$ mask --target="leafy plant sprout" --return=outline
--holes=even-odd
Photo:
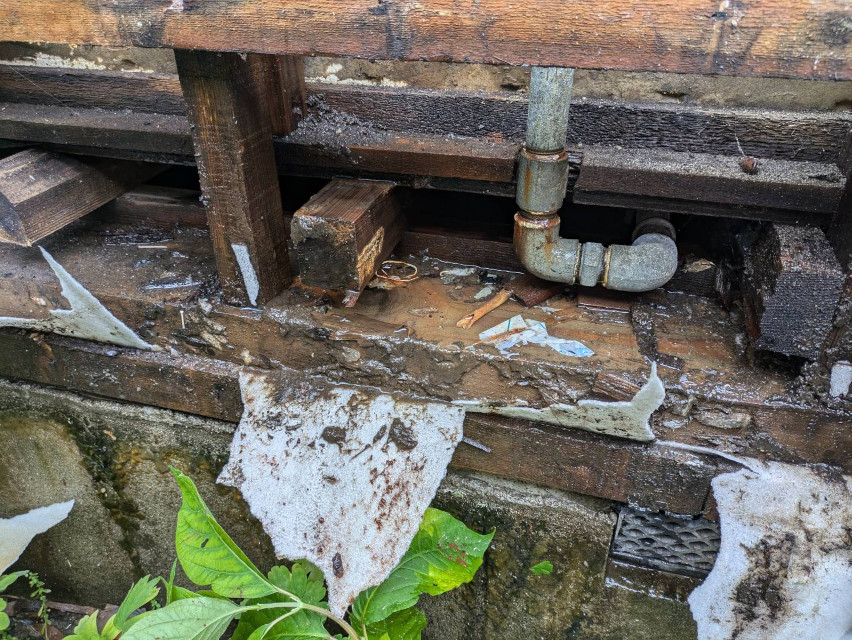
[[[146,576],[134,584],[113,616],[98,630],[97,611],[81,618],[69,640],[148,640],[218,640],[233,621],[237,621],[231,640],[419,640],[427,622],[425,614],[415,606],[422,594],[439,595],[473,579],[494,534],[480,535],[443,511],[429,508],[406,554],[382,584],[367,589],[358,596],[345,617],[334,615],[328,608],[323,574],[317,567],[302,559],[289,566],[275,566],[265,576],[217,523],[191,479],[176,469],[171,469],[184,498],[177,517],[176,544],[177,557],[168,579]],[[39,618],[46,630],[48,623],[47,590],[36,574],[22,571],[0,577],[0,593],[22,575],[29,578],[33,598],[41,600]],[[201,588],[196,592],[174,584],[178,561],[188,579]],[[10,621],[0,606],[0,638],[4,637]],[[324,626],[329,620],[346,634],[332,635]],[[163,587],[166,605],[160,607],[155,600]]]

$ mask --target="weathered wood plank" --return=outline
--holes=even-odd
[[[748,215],[758,218],[783,216],[783,211],[793,211],[792,221],[800,221],[802,211],[822,215],[823,221],[830,221],[838,208],[844,186],[844,177],[835,164],[765,160],[758,162],[756,171],[750,174],[741,167],[742,157],[691,154],[665,151],[635,150],[622,154],[617,148],[585,148],[579,179],[574,186],[573,199],[574,203],[646,208],[668,211],[690,211],[689,201],[693,201],[694,213],[706,213],[706,202],[731,206],[730,215],[736,216],[734,207],[759,207],[769,210],[765,212],[751,210]]]
[[[291,280],[282,207],[272,143],[271,120],[261,105],[266,93],[258,81],[255,63],[236,54],[176,51],[176,60],[192,127],[196,156],[222,288],[230,300],[262,304],[280,293]]]
[[[136,162],[120,161],[106,161],[102,159],[80,159],[43,150],[28,149],[0,160],[0,241],[23,246],[30,246],[87,214],[161,171],[161,166]]]
[[[266,88],[266,105],[272,125],[273,135],[288,135],[296,129],[298,123],[307,111],[307,96],[302,58],[298,56],[273,56],[261,54],[250,54],[250,60],[256,67],[259,82]]]
[[[344,292],[351,298],[356,298],[373,278],[378,268],[398,243],[405,229],[405,220],[394,184],[389,182],[354,180],[333,180],[295,212],[291,225],[292,242],[297,254],[301,281],[306,285]]]
[[[852,40],[849,36],[850,5],[846,0],[827,0],[816,5],[805,1],[759,0],[723,8],[698,0],[597,3],[538,0],[533,4],[494,0],[458,3],[453,0],[376,3],[372,0],[317,0],[308,6],[294,0],[186,0],[149,2],[134,0],[117,5],[105,0],[35,0],[25,3],[6,1],[0,13],[0,30],[6,40],[197,48],[282,54],[331,55],[377,59],[426,60],[567,66],[596,69],[629,69],[734,75],[757,75],[838,79],[852,79]]]
[[[842,112],[797,112],[596,99],[583,99],[572,104],[568,143],[573,144],[664,149],[675,151],[729,155],[744,153],[754,157],[823,162],[841,162],[852,125],[852,115]],[[386,130],[431,135],[453,135],[523,142],[526,126],[527,104],[526,94],[472,92],[356,86],[309,83],[307,89],[321,107],[344,113]],[[185,106],[177,75],[132,73],[0,65],[0,102],[22,102],[85,109],[129,110],[174,115],[185,115]],[[285,75],[292,82],[302,77],[295,67]],[[303,104],[293,104],[293,108],[306,112]]]
[[[470,416],[465,423],[465,434],[493,450],[488,454],[461,444],[451,464],[456,468],[474,470],[605,498],[683,513],[701,513],[717,463],[712,457],[674,452],[663,447],[607,440],[585,434],[492,417]],[[74,391],[176,410],[237,423],[242,413],[237,366],[216,360],[186,356],[177,358],[160,353],[120,352],[97,345],[52,336],[31,340],[0,330],[0,376],[66,388]]]

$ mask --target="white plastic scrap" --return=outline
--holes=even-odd
[[[849,394],[850,388],[852,385],[852,364],[846,361],[842,361],[834,364],[831,370],[830,377],[830,393],[831,397],[843,397]]]
[[[26,513],[7,519],[0,519],[0,574],[4,573],[7,568],[17,560],[35,536],[46,531],[66,518],[74,504],[73,500],[34,509]]]
[[[751,468],[718,476],[711,482],[721,523],[721,545],[714,568],[702,585],[689,596],[689,604],[698,627],[698,640],[849,640],[852,636],[852,547],[849,536],[852,529],[852,477],[826,472],[816,473],[807,468],[772,462],[764,464],[748,459]]]
[[[230,458],[218,481],[239,489],[271,538],[277,555],[292,560],[306,558],[323,570],[328,586],[330,611],[340,616],[362,590],[382,582],[405,553],[462,437],[463,409],[452,405],[398,398],[378,391],[356,387],[323,387],[322,382],[296,374],[257,375],[243,372],[240,381],[245,410],[231,445]]]
[[[39,247],[45,259],[61,283],[61,294],[68,302],[71,308],[50,310],[48,319],[37,319],[0,317],[0,326],[21,328],[35,331],[50,332],[73,337],[141,349],[153,349],[153,346],[144,341],[100,303],[92,294],[79,283],[43,248]]]
[[[517,315],[479,334],[480,341],[489,342],[504,355],[511,356],[510,349],[517,345],[532,344],[547,346],[566,356],[577,357],[586,357],[594,355],[593,351],[580,342],[556,337],[549,335],[545,323],[526,319],[519,315]]]
[[[476,401],[457,401],[453,404],[464,407],[466,411],[474,413],[487,413],[548,423],[563,427],[571,427],[612,436],[645,442],[654,440],[655,436],[649,425],[649,420],[654,411],[660,407],[665,397],[665,388],[657,373],[656,363],[652,363],[648,380],[630,401],[609,402],[592,399],[581,399],[574,405],[557,403],[540,409],[526,406],[498,405]]]

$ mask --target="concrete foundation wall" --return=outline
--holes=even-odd
[[[8,517],[38,506],[72,498],[77,501],[69,519],[35,540],[17,565],[38,571],[53,590],[53,598],[98,606],[119,601],[134,579],[145,574],[166,575],[174,559],[174,529],[181,496],[167,468],[172,464],[192,476],[216,518],[263,571],[276,562],[268,538],[236,491],[214,484],[225,457],[235,425],[158,409],[105,401],[0,379],[0,517]],[[612,502],[507,481],[491,476],[451,473],[445,480],[434,503],[480,531],[496,529],[495,539],[475,582],[437,598],[424,597],[421,602],[431,621],[424,638],[447,640],[478,638],[682,640],[695,637],[695,626],[681,597],[660,597],[632,582],[627,589],[607,577],[608,551],[616,519]],[[528,569],[544,559],[556,567],[551,575],[533,576]]]

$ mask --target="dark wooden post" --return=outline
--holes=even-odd
[[[250,57],[234,53],[175,50],[177,66],[191,124],[199,175],[222,288],[229,302],[262,304],[281,292],[291,281],[287,252],[285,227],[272,143],[272,127],[267,105],[267,88],[258,78],[257,65]]]

